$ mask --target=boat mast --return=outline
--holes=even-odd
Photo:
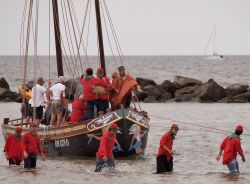
[[[58,5],[57,0],[52,0],[53,15],[54,23],[54,29],[55,41],[56,49],[57,63],[57,67],[58,77],[60,76],[64,76],[62,60],[62,56],[61,43],[61,39],[59,23],[59,22]]]
[[[103,38],[102,33],[101,18],[100,11],[99,0],[95,0],[96,17],[97,24],[98,38],[99,44],[100,60],[101,66],[104,70],[104,75],[106,75],[105,59],[104,53]]]
[[[217,22],[215,23],[214,32],[214,40],[213,51],[213,55],[216,55],[215,48],[216,50],[215,46],[216,48],[216,33],[217,29],[216,31],[217,27]]]

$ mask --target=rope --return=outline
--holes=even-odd
[[[27,75],[27,68],[28,52],[29,39],[30,29],[30,25],[32,13],[33,0],[30,0],[29,10],[28,21],[27,26],[26,41],[25,53],[24,62],[24,78],[23,83],[25,86]]]
[[[51,52],[50,54],[51,50],[51,33],[50,35],[51,29],[51,17],[50,19],[51,15],[51,4],[49,0],[49,66],[48,81],[48,88],[52,87],[51,86]]]
[[[71,5],[70,7],[69,1],[67,1],[68,5],[68,9],[70,16],[71,23],[74,35],[75,42],[77,49],[78,54],[77,55],[76,60],[76,64],[77,66],[77,62],[79,58],[80,67],[82,71],[83,74],[83,68],[81,62],[81,58],[79,56],[79,48],[78,47],[76,33],[75,28],[72,16]],[[80,74],[77,75],[80,76]]]
[[[197,124],[185,121],[178,120],[164,117],[157,116],[153,115],[148,115],[151,117],[160,119],[164,120],[168,120],[170,121],[182,123],[184,124],[193,126],[207,129],[218,131],[226,133],[231,133],[231,131],[226,130],[218,128],[215,128],[203,125],[197,125]],[[250,136],[250,134],[245,134],[245,133],[241,135]]]
[[[89,15],[88,22],[88,26],[86,38],[86,54],[88,53],[88,49],[87,51],[88,47],[89,35],[90,30],[90,26],[91,12],[92,6],[91,2],[93,1],[90,1],[89,10],[88,17]],[[87,64],[89,68],[90,66],[88,59],[87,61],[86,59],[85,66],[87,69]]]
[[[79,71],[77,70],[76,72],[76,69],[78,69],[78,67],[75,67],[75,63],[73,59],[72,60],[72,56],[76,59],[75,55],[73,51],[74,49],[71,37],[69,36],[68,37],[68,33],[70,35],[71,34],[68,21],[67,12],[66,8],[65,7],[65,1],[59,1],[61,2],[62,12],[63,17],[64,25],[68,47],[70,54],[71,57],[70,58],[73,65],[73,72],[71,71],[71,67],[69,67],[70,69],[69,73],[72,73],[73,79],[74,77],[74,73],[75,75],[77,71],[78,73],[79,76]],[[64,48],[66,54],[66,50],[64,46]],[[67,55],[66,56],[68,59]],[[68,61],[69,63],[69,60]]]
[[[22,55],[24,55],[24,26],[26,17],[26,13],[27,9],[28,0],[26,0],[25,3],[23,11],[22,20],[21,26],[20,37],[20,58],[21,74],[21,79],[24,75],[22,60]]]
[[[103,1],[104,5],[107,15],[109,21],[113,36],[114,36],[115,42],[119,56],[120,59],[123,66],[125,66],[125,62],[122,50],[120,45],[119,42],[114,26],[112,22],[112,20],[107,6],[105,1]]]
[[[84,15],[83,26],[82,25],[82,29],[81,33],[80,30],[76,15],[73,3],[72,4],[72,0],[71,2],[70,0],[73,12],[74,18],[75,19],[78,30],[78,35],[79,33],[80,39],[78,46],[77,44],[77,49],[79,57],[80,57],[80,52],[79,54],[81,44],[82,44],[83,50],[85,54],[86,61],[88,62],[87,48],[82,41],[84,29],[86,24],[86,21],[88,13],[88,8],[91,1],[89,0],[87,2],[87,3]],[[82,69],[82,73],[84,73],[83,69]],[[80,59],[80,63],[81,65],[81,61]],[[80,66],[82,67],[82,65]]]
[[[104,12],[103,7],[101,2],[100,5],[102,12],[104,23],[107,36],[108,41],[111,51],[113,58],[115,62],[116,68],[118,68],[118,65],[116,60],[115,57],[112,47],[109,34],[108,33],[107,25],[106,20],[104,14]]]
[[[37,63],[36,59],[38,59],[37,54],[37,46],[38,30],[38,23],[39,7],[39,0],[36,0],[36,11],[35,26],[35,30],[31,29],[35,32],[33,32],[34,40],[34,64],[33,62],[34,68],[34,96],[32,96],[33,104],[33,118],[35,121],[36,117],[36,93],[37,89],[36,85],[37,77],[37,72],[36,67],[37,69]],[[33,29],[33,26],[32,27]]]

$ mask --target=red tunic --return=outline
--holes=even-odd
[[[97,158],[101,159],[102,161],[104,156],[107,156],[107,158],[112,158],[113,156],[113,147],[115,143],[116,137],[116,135],[114,134],[109,133],[111,132],[108,132],[104,133],[104,134],[101,139],[100,145],[97,153],[96,154]]]
[[[84,101],[79,99],[75,99],[72,104],[72,111],[71,118],[71,122],[75,124],[77,123],[84,118],[84,112],[86,109],[87,108],[85,103]]]
[[[40,146],[40,137],[37,135],[33,136],[30,132],[26,133],[25,133],[23,138],[23,142],[24,150],[29,154],[35,154],[35,155],[43,153],[42,152],[42,150]]]
[[[92,91],[95,86],[100,86],[98,85],[105,87],[107,87],[108,84],[103,80],[100,80],[102,79],[96,77],[92,77],[90,80],[86,80],[86,78],[84,78],[81,80],[81,84],[82,84],[84,89],[83,92],[83,98],[87,101],[95,100],[99,99],[99,96],[94,93],[92,92],[94,91]]]
[[[172,156],[169,152],[164,149],[163,148],[164,145],[170,150],[172,151],[173,141],[173,139],[169,132],[168,132],[166,133],[162,136],[162,137],[160,141],[160,146],[158,150],[158,156],[165,155],[166,155],[168,162],[172,157]]]
[[[227,164],[231,162],[234,158],[235,160],[237,156],[237,153],[242,156],[243,156],[243,150],[242,150],[240,141],[239,137],[234,137],[230,139],[228,135],[223,141],[220,146],[220,149],[223,150],[224,150],[223,160],[223,164]]]
[[[111,100],[112,104],[117,105],[121,105],[126,100],[125,97],[127,96],[131,96],[132,94],[132,88],[139,86],[138,85],[138,84],[134,78],[128,74],[126,74],[124,78],[125,79],[123,79],[119,77],[115,78],[112,82],[112,85],[113,89],[118,90],[118,94],[115,95]]]
[[[100,99],[103,100],[109,100],[109,95],[107,91],[107,87],[106,89],[106,93],[102,95],[100,95]],[[110,84],[109,79],[108,77],[105,77],[100,80],[104,80],[107,84]]]
[[[23,160],[23,150],[22,141],[15,136],[11,134],[10,133],[9,137],[8,137],[4,147],[4,152],[6,152],[9,158],[9,159],[13,160],[18,159],[19,161]]]

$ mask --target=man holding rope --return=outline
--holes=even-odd
[[[172,172],[173,170],[173,155],[174,153],[172,149],[173,143],[173,141],[175,138],[179,129],[177,124],[172,124],[169,132],[165,133],[162,137],[160,141],[160,146],[158,150],[158,154],[156,159],[157,161],[157,169],[156,174],[158,174],[168,172]]]

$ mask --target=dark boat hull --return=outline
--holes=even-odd
[[[41,138],[41,144],[43,147],[45,152],[49,155],[58,156],[56,155],[69,156],[95,156],[99,146],[100,140],[88,136],[88,134],[93,134],[99,137],[103,136],[102,135],[102,129],[109,126],[113,123],[117,124],[119,128],[117,135],[117,141],[121,147],[115,144],[114,151],[115,156],[127,156],[136,154],[137,149],[145,149],[147,144],[147,139],[149,127],[149,118],[143,114],[139,113],[135,111],[124,109],[120,109],[113,112],[104,116],[104,117],[95,119],[91,121],[79,123],[78,125],[74,125],[66,126],[58,128],[49,128],[39,129],[38,133]],[[6,138],[9,133],[14,131],[14,126],[9,126],[5,124],[3,127],[3,133]],[[135,139],[134,134],[141,135],[140,138]]]

